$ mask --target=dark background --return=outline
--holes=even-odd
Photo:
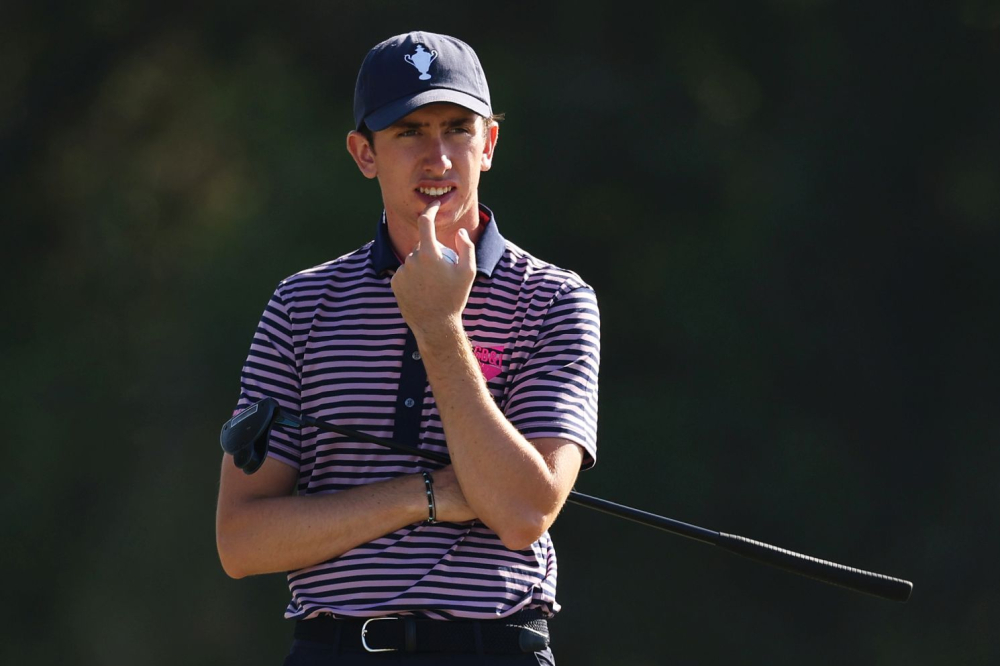
[[[475,46],[489,76],[495,109],[506,113],[496,160],[480,191],[506,236],[544,258],[580,272],[597,290],[603,313],[600,460],[579,479],[578,490],[700,525],[914,581],[912,601],[896,604],[765,567],[702,544],[569,505],[552,530],[560,553],[560,614],[552,625],[559,664],[995,664],[1000,660],[996,470],[1000,464],[997,375],[1000,189],[1000,4],[983,0],[942,3],[837,3],[821,0],[663,4],[646,12],[624,3],[284,2],[131,4],[102,1],[4,3],[0,9],[0,215],[3,242],[4,567],[2,664],[280,664],[288,643],[283,576],[230,581],[219,566],[213,542],[221,425],[236,404],[239,371],[262,307],[280,278],[353,249],[370,238],[381,208],[377,185],[362,178],[344,149],[357,67],[370,45],[414,28],[452,33]]]

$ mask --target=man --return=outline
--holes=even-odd
[[[361,66],[355,92],[355,129],[347,136],[347,149],[365,177],[378,180],[384,207],[373,242],[335,260],[293,275],[279,284],[262,317],[243,370],[238,410],[268,395],[288,409],[451,457],[448,467],[310,428],[273,430],[267,462],[250,477],[223,460],[217,520],[218,549],[225,571],[233,577],[287,571],[291,597],[285,616],[296,621],[295,640],[286,663],[372,663],[388,656],[411,663],[472,664],[553,663],[546,621],[557,612],[555,553],[548,533],[579,472],[595,462],[600,317],[593,290],[574,273],[539,260],[501,237],[493,213],[478,201],[479,176],[491,167],[499,134],[485,77],[475,52],[461,40],[437,34],[412,31],[373,46]]]

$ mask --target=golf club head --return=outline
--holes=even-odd
[[[278,407],[277,402],[272,398],[264,398],[238,413],[223,425],[220,435],[220,443],[224,452],[233,456],[234,464],[246,474],[251,474],[257,471],[266,459],[270,437],[270,432]]]

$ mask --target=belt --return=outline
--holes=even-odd
[[[517,654],[544,650],[549,644],[547,621],[536,611],[523,611],[511,617],[494,620],[434,620],[404,616],[384,616],[365,619],[337,619],[326,616],[296,622],[294,639],[319,642],[337,646],[342,650],[364,650],[370,652],[438,652],[488,654]]]

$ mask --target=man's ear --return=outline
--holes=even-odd
[[[483,151],[481,165],[481,171],[488,171],[491,167],[495,148],[498,140],[499,124],[494,122],[486,129],[486,139]]]
[[[377,169],[375,163],[375,156],[373,148],[362,134],[356,131],[351,131],[347,136],[346,142],[348,151],[356,163],[359,169],[365,177],[371,179],[377,177]]]

